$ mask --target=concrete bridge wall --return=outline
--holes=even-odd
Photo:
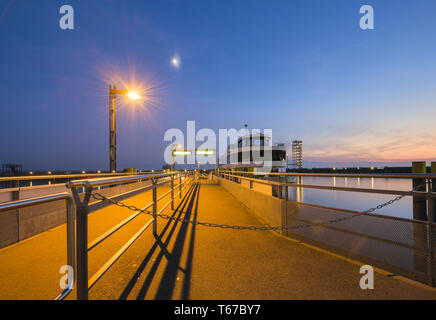
[[[217,178],[218,184],[231,193],[247,207],[265,222],[271,226],[282,226],[285,218],[284,211],[285,201],[272,196],[271,186],[253,183],[251,189],[249,181],[242,180],[241,183],[236,183],[223,178]]]

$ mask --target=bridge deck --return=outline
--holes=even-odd
[[[268,231],[243,231],[215,228],[170,222],[160,219],[158,231],[162,239],[156,243],[150,227],[140,237],[99,281],[90,291],[90,299],[339,299],[436,299],[436,290],[411,281],[375,273],[375,290],[361,290],[359,284],[360,276],[359,265],[287,239]],[[65,263],[65,225],[0,250],[0,299],[51,299],[59,293],[59,267]],[[176,204],[175,216],[202,221],[235,225],[263,226],[241,203],[220,186],[204,182],[192,186],[184,198]],[[93,250],[89,254],[89,271],[90,277],[107,260],[143,225],[150,220],[150,216],[142,215]],[[131,214],[127,209],[110,206],[89,215],[89,241],[93,240],[105,231]],[[129,204],[143,206],[151,201],[150,191],[124,201]],[[76,298],[74,291],[68,299]]]

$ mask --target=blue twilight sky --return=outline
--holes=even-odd
[[[168,143],[163,140],[165,131],[170,128],[186,129],[186,120],[195,120],[197,128],[240,128],[247,123],[249,128],[272,129],[274,142],[287,142],[296,138],[303,140],[307,166],[339,163],[389,162],[406,163],[411,160],[436,160],[436,1],[364,0],[64,0],[0,0],[0,163],[22,163],[25,169],[108,169],[108,84],[114,82],[120,87],[140,83],[148,88],[150,102],[143,106],[131,105],[119,98],[118,123],[118,167],[160,168],[164,162],[163,153]],[[375,9],[375,30],[364,31],[359,28],[360,6],[370,4]],[[71,31],[60,30],[59,9],[65,3],[74,7],[75,29]],[[178,70],[171,65],[171,57],[178,55],[182,64]]]

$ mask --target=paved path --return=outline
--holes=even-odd
[[[160,241],[155,242],[150,226],[90,291],[90,299],[436,299],[436,291],[424,285],[375,273],[375,290],[361,290],[359,284],[360,275],[358,265],[281,237],[271,232],[259,231],[242,231],[195,226],[159,220]],[[7,299],[51,298],[58,293],[59,267],[65,263],[65,249],[63,249],[65,230],[63,226],[7,248],[0,250],[0,298]],[[192,185],[183,200],[177,202],[176,211],[170,214],[206,222],[261,226],[260,222],[237,200],[229,193],[218,185],[204,183]],[[89,267],[90,277],[108,259],[143,225],[150,220],[149,216],[142,215],[89,253]],[[89,241],[93,239],[130,214],[129,210],[111,206],[89,215]],[[144,205],[150,202],[151,195],[149,191],[126,200],[127,204]],[[161,188],[161,194],[167,190]],[[73,291],[71,298],[76,297]]]

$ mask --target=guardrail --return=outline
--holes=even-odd
[[[193,181],[191,172],[172,172],[167,174],[145,175],[104,179],[98,179],[75,181],[70,182],[66,185],[71,189],[76,206],[76,253],[77,261],[76,265],[77,279],[77,298],[80,300],[88,300],[88,292],[104,274],[118,259],[139,237],[153,222],[153,233],[157,238],[157,216],[171,204],[171,208],[174,209],[174,201],[178,195],[181,199],[183,190]],[[104,186],[113,186],[119,184],[138,182],[138,181],[151,180],[152,184],[152,202],[147,205],[104,233],[96,239],[88,243],[88,216],[89,210],[88,205],[94,189]],[[142,213],[152,206],[152,218],[132,237],[93,275],[89,279],[88,270],[88,252]],[[166,180],[163,184],[171,183],[171,187],[169,191],[157,198],[157,188],[159,180]],[[171,195],[171,199],[162,206],[158,213],[157,209],[157,205],[159,201],[168,196]],[[83,199],[81,199],[78,190],[80,188],[85,188]],[[177,178],[179,182],[176,186],[174,182]],[[176,187],[180,190],[175,195]]]
[[[422,186],[425,191],[409,191],[407,195],[414,196],[432,198],[436,198],[432,185],[434,185],[436,180],[436,174],[398,174],[394,175],[378,174],[329,174],[287,173],[267,173],[262,175],[266,177],[284,177],[288,176],[295,177],[311,177],[358,178],[373,178],[396,179],[410,179],[425,180],[426,187]],[[248,178],[247,175],[259,176],[260,174],[256,173],[233,171],[230,173],[221,170],[217,173],[236,179],[241,179],[267,185],[286,187],[293,187],[319,189],[342,191],[359,192],[398,195],[404,194],[404,191],[384,189],[342,187],[318,185],[311,185],[300,183],[286,183],[279,181],[266,180],[257,178]]]
[[[75,242],[74,207],[73,200],[70,194],[66,193],[60,193],[58,194],[21,200],[0,204],[0,213],[11,210],[15,210],[36,205],[57,201],[62,200],[66,200],[67,224],[67,261],[68,265],[74,268],[75,262]],[[57,300],[61,300],[68,296],[68,294],[73,290],[72,283],[68,283],[67,287],[54,299]],[[74,274],[73,277],[74,280]]]
[[[70,174],[57,174],[35,175],[18,176],[4,177],[0,177],[0,189],[11,188],[30,187],[34,185],[35,181],[37,185],[50,185],[53,183],[65,183],[73,180],[80,179],[94,178],[111,177],[128,176],[137,175],[137,173],[130,173],[126,172],[122,173],[105,173],[92,173]],[[153,174],[154,172],[142,172],[139,174]],[[42,181],[47,183],[39,183]]]
[[[434,257],[436,244],[435,221],[436,175],[432,174],[339,174],[277,173],[263,174],[263,179],[257,174],[240,171],[229,171],[217,170],[218,181],[258,215],[263,215],[265,222],[273,224],[279,220],[284,227],[283,234],[347,256],[379,266],[396,274],[400,274],[434,286],[436,265]],[[374,208],[359,211],[311,203],[289,200],[289,188],[300,190],[307,188],[311,189],[393,195],[398,197]],[[286,176],[299,177],[329,177],[413,179],[414,190],[405,191],[305,184],[299,179],[295,184],[286,182]],[[425,201],[427,215],[425,220],[410,219],[383,215],[376,212],[381,208],[407,197]],[[263,199],[274,208],[268,215],[256,208]],[[351,215],[359,218],[349,219]],[[263,206],[261,210],[266,210],[267,206]],[[277,197],[273,196],[275,189]]]

